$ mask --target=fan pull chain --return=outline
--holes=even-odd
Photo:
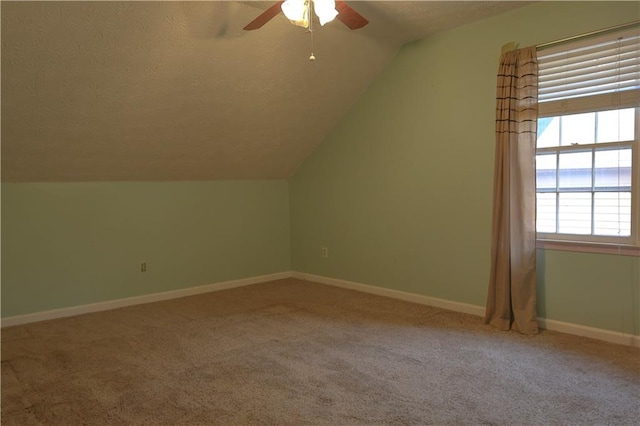
[[[310,62],[314,62],[316,58],[314,54],[314,43],[313,22],[313,4],[310,0],[309,3],[309,29],[311,41],[311,54],[309,58]]]

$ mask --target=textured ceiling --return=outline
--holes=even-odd
[[[316,62],[309,62],[311,43],[309,34],[279,15],[258,31],[246,32],[241,28],[274,2],[2,2],[2,179],[8,182],[49,181],[128,181],[287,178],[315,148],[385,66],[404,43],[526,4],[521,2],[350,1],[350,5],[370,20],[369,26],[352,32],[337,20],[314,32]]]

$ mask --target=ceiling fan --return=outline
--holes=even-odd
[[[331,21],[336,17],[349,28],[353,30],[364,27],[369,21],[362,16],[342,0],[283,0],[277,2],[256,18],[244,27],[244,30],[254,30],[260,28],[282,11],[287,18],[295,25],[305,28],[309,28],[312,21],[311,10],[313,10],[320,21],[321,25]]]

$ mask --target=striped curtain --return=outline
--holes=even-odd
[[[497,86],[496,137],[495,157],[491,268],[489,289],[485,317],[485,322],[504,330],[514,329],[526,334],[534,334],[538,332],[536,309],[536,228],[535,220],[536,198],[535,163],[537,123],[537,71],[538,67],[535,46],[504,53],[501,58]]]

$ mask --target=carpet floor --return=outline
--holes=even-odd
[[[298,280],[288,279],[212,293],[2,329],[2,425],[425,425],[636,425],[640,416],[640,349],[548,331],[530,337],[485,326],[479,317]]]

